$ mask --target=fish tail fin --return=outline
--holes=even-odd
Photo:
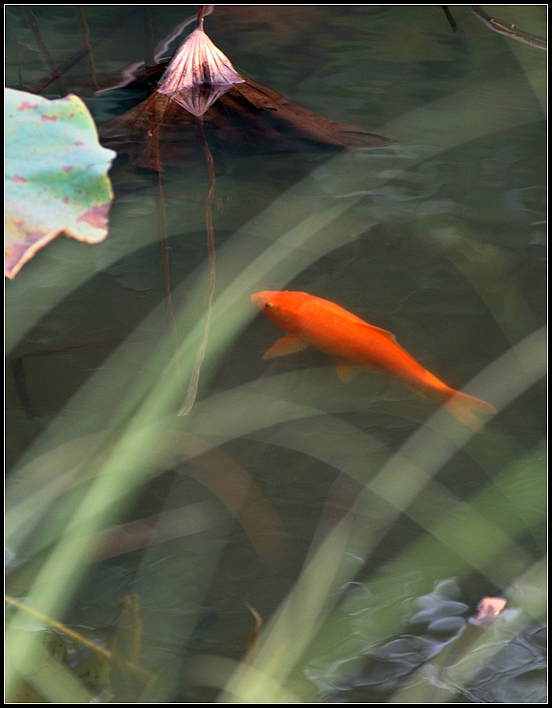
[[[490,404],[471,395],[460,392],[455,392],[452,396],[445,401],[444,406],[459,420],[473,430],[478,431],[483,427],[483,421],[471,411],[477,411],[478,413],[495,414],[497,413],[496,409]]]

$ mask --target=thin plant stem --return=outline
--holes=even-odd
[[[60,622],[29,606],[19,601],[15,598],[5,593],[5,602],[15,608],[27,614],[69,638],[79,643],[110,661],[116,658],[112,652]],[[132,662],[122,657],[117,657],[120,664],[128,670],[133,671],[148,683],[146,689],[151,688],[151,684],[155,683],[157,679],[156,675],[139,665],[140,657],[138,651],[133,651]],[[131,596],[123,598],[122,608],[122,621],[128,620],[128,612],[126,607],[133,598],[138,596]]]
[[[18,609],[23,611],[38,620],[76,641],[95,652],[102,655],[107,659],[111,659],[112,655],[110,651],[90,640],[61,623],[46,615],[20,602],[9,595],[5,595],[5,599],[6,603]]]
[[[205,12],[207,8],[206,4],[199,7],[197,18],[197,19],[199,26],[200,29],[203,29],[204,20]]]

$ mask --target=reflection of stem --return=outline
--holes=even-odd
[[[543,38],[526,32],[522,30],[514,24],[508,24],[493,18],[486,13],[478,6],[468,6],[471,12],[487,26],[492,30],[498,33],[540,49],[547,50],[547,41]]]
[[[212,204],[216,183],[216,177],[214,161],[207,142],[202,118],[198,116],[197,121],[200,140],[204,153],[209,174],[210,182],[209,190],[205,203],[209,274],[209,280],[208,299],[204,335],[198,351],[197,363],[187,390],[185,400],[177,415],[183,416],[189,413],[194,403],[196,398],[201,368],[204,358],[209,335],[212,311],[212,306],[216,284],[216,258],[215,235],[212,217]]]
[[[93,89],[98,90],[97,74],[94,56],[90,42],[90,29],[85,16],[83,6],[75,6],[75,12],[81,35],[81,41],[84,52],[88,55],[91,73],[91,80]]]
[[[166,211],[162,181],[162,176],[160,172],[154,172],[154,183],[156,210],[158,221],[158,229],[161,251],[161,266],[167,317],[170,325],[174,341],[176,351],[178,351],[178,331],[172,301],[170,270],[170,249],[167,236],[167,226]],[[177,356],[176,361],[177,374],[180,381],[180,371],[179,360]]]
[[[162,179],[162,169],[159,145],[160,124],[156,117],[154,104],[150,101],[148,108],[150,129],[148,140],[149,155],[148,166],[152,170],[154,178],[154,186],[157,220],[158,218],[158,232],[161,249],[161,267],[167,316],[174,339],[175,351],[178,352],[178,331],[172,301],[170,274],[170,249],[168,244],[166,211]],[[180,369],[178,355],[176,361],[177,376],[180,382]]]
[[[28,24],[34,36],[37,46],[42,58],[53,73],[56,69],[56,65],[53,58],[50,53],[43,40],[38,26],[38,22],[36,17],[29,6],[22,5],[21,8],[24,14]],[[61,96],[64,96],[68,93],[61,77],[57,77],[54,82],[56,89]]]

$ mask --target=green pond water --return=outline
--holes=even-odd
[[[160,179],[134,162],[144,143],[130,143],[123,131],[104,142],[119,154],[110,172],[114,193],[107,240],[92,247],[60,236],[37,254],[6,287],[6,406],[8,593],[141,665],[156,682],[114,667],[87,686],[103,700],[169,702],[247,701],[251,702],[543,702],[546,691],[541,563],[545,550],[545,443],[547,427],[543,328],[546,322],[546,52],[492,32],[464,6],[449,6],[458,26],[454,33],[440,6],[208,6],[204,29],[240,73],[317,115],[386,137],[386,142],[337,152],[311,146],[275,152],[247,143],[247,126],[234,142],[204,121],[217,175],[212,211],[217,251],[216,288],[209,318],[209,275],[205,204],[210,179],[196,126],[165,133],[164,171]],[[267,361],[261,356],[283,333],[250,304],[253,291],[302,290],[333,301],[396,336],[399,343],[437,377],[495,405],[499,413],[475,434],[401,384],[370,370],[343,384],[329,359],[313,349]],[[196,22],[170,43],[174,28],[195,15],[198,6],[83,7],[94,51],[63,73],[64,90],[82,97],[100,129],[147,98],[146,91],[121,87],[121,71],[149,56],[168,58]],[[6,6],[6,86],[29,91],[50,72],[20,6]],[[82,27],[72,6],[32,5],[43,43],[58,66],[82,48]],[[546,6],[484,6],[488,12],[535,35],[546,35]],[[15,663],[35,687],[42,684],[28,665],[41,624],[20,629],[15,613],[9,629]],[[484,634],[467,622],[484,596],[507,596],[505,616]],[[140,597],[140,650],[128,650],[121,603],[128,592]],[[242,660],[255,619],[248,604],[259,614],[265,627],[248,670]],[[187,416],[176,416],[201,362],[197,399]],[[74,672],[92,654],[75,641],[64,640]],[[470,632],[480,644],[481,665],[461,673],[478,652],[469,644]],[[52,82],[40,94],[51,99],[61,96]],[[167,243],[163,252],[158,231],[165,218]],[[170,275],[171,307],[165,302]]]

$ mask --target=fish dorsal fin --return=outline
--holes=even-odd
[[[337,314],[341,317],[344,318],[357,325],[362,325],[373,331],[374,330],[391,341],[397,343],[395,335],[387,330],[380,328],[369,323],[343,308],[328,301],[321,301],[317,298],[316,306],[325,308],[329,315]]]
[[[397,344],[397,340],[395,335],[387,330],[365,323],[370,329],[375,330],[388,339],[393,342]]]

